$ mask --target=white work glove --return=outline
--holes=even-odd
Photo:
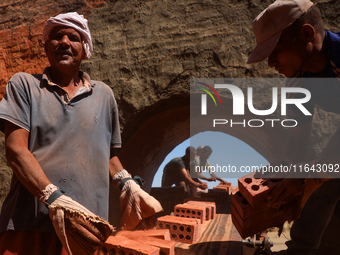
[[[49,208],[49,215],[52,221],[55,231],[66,251],[71,255],[85,255],[89,254],[93,255],[96,250],[100,247],[113,232],[114,228],[107,222],[87,209],[83,206],[62,193],[57,187],[50,183],[43,191],[44,195],[40,200]]]
[[[140,188],[135,179],[132,179],[130,174],[124,169],[114,175],[113,180],[114,185],[121,190],[120,199],[120,204],[123,215],[121,220],[120,225],[121,230],[133,230],[139,223],[143,219],[148,218],[159,212],[163,211],[161,204],[153,197]]]

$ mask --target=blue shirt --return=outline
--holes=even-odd
[[[324,42],[326,45],[328,52],[329,60],[322,72],[316,75],[309,72],[301,72],[297,78],[288,78],[286,85],[288,87],[302,87],[308,89],[311,93],[311,100],[304,105],[308,111],[314,114],[314,108],[318,107],[326,111],[340,114],[340,37],[340,32],[334,33],[327,31],[326,30]],[[288,113],[289,117],[298,121],[298,126],[302,125],[308,122],[313,117],[303,115],[301,111],[294,106],[290,105],[288,107]],[[293,98],[297,98],[301,95],[295,93],[290,96]],[[331,78],[333,79],[326,79]]]

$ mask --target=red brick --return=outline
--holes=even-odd
[[[200,219],[202,224],[203,224],[206,218],[206,206],[202,205],[188,204],[179,204],[174,207],[174,215],[178,217],[192,218],[199,219]]]
[[[269,208],[268,210],[249,218],[242,218],[238,211],[236,209],[232,203],[231,206],[231,214],[237,218],[237,220],[242,228],[246,229],[251,228],[255,225],[261,223],[261,225],[266,226],[265,228],[260,230],[261,231],[267,229],[267,228],[276,226],[283,222],[285,222],[287,219],[286,215],[281,211],[278,211],[272,208]],[[276,219],[276,221],[272,221],[272,219]],[[273,222],[269,224],[268,222]],[[270,224],[274,224],[275,225],[270,225]]]
[[[132,240],[123,236],[110,236],[101,248],[100,247],[99,255],[119,254],[144,255],[159,255],[160,251],[160,248],[142,243],[134,240]]]
[[[207,199],[211,199],[217,204],[222,204],[226,202],[227,200],[228,193],[227,192],[223,190],[219,190],[215,189],[216,190],[210,189],[209,188],[208,193],[201,193],[201,198]]]
[[[226,190],[229,194],[229,187],[225,186],[217,186],[213,187],[213,189],[217,189]]]
[[[205,221],[209,221],[211,218],[212,212],[212,208],[210,206],[202,204],[188,203],[184,203],[185,206],[186,204],[190,206],[191,205],[196,205],[204,207],[206,211],[205,215],[206,217],[205,216]]]
[[[144,230],[128,231],[120,231],[116,234],[119,235],[125,235],[125,233],[123,232],[128,232],[131,234],[139,236],[145,236],[152,237],[164,240],[168,240],[169,241],[171,240],[170,235],[170,231],[167,229],[150,229],[148,230]]]
[[[203,201],[198,201],[190,200],[186,202],[189,204],[199,204],[206,205],[206,206],[211,208],[210,213],[211,213],[210,218],[211,219],[215,219],[216,215],[216,204],[215,202]]]
[[[157,228],[164,229],[169,229],[172,240],[191,244],[196,243],[200,236],[200,219],[185,218],[173,216],[167,216],[163,216],[158,218],[156,224]]]
[[[270,215],[270,211],[267,211],[262,214],[257,215],[254,217],[246,219],[242,219],[240,215],[238,213],[233,205],[231,205],[231,209],[232,221],[242,238],[245,238],[253,235],[269,228],[277,226],[285,222],[286,220],[286,216],[282,213],[275,214],[275,213],[270,216],[271,218],[268,218],[269,214]]]
[[[265,201],[268,195],[274,187],[276,187],[280,182],[280,180],[278,181],[267,179],[269,180],[265,180],[261,178],[253,178],[253,177],[255,173],[251,173],[239,179],[238,178],[238,182],[239,190],[246,200],[248,201],[250,205],[254,206],[259,204]]]
[[[231,196],[231,202],[242,218],[243,219],[249,218],[268,210],[269,210],[269,208],[265,202],[264,202],[253,207],[249,203],[243,196],[238,189],[234,191],[233,192]]]
[[[116,236],[123,236],[130,239],[135,240],[139,242],[160,248],[161,254],[166,255],[174,255],[175,253],[174,249],[175,249],[175,241],[163,240],[155,237],[151,237],[146,235],[145,231],[119,231]]]
[[[232,186],[232,185],[233,184],[229,183],[224,184],[220,182],[219,185],[218,185],[212,188],[215,189],[220,189],[225,190],[230,194]]]

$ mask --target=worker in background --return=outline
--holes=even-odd
[[[206,183],[201,181],[197,182],[193,180],[190,176],[189,167],[190,169],[190,163],[196,155],[196,149],[191,146],[186,148],[185,154],[184,156],[175,158],[165,165],[163,172],[162,181],[162,187],[171,187],[172,185],[184,187],[185,192],[186,192],[192,197],[197,196],[197,193],[190,193],[191,189],[194,188],[197,190],[197,188],[203,189],[207,189],[208,187]]]
[[[286,87],[304,87],[310,91],[312,98],[304,106],[313,115],[309,116],[304,115],[299,109],[292,107],[288,109],[289,117],[298,121],[298,126],[289,128],[289,133],[280,158],[278,162],[287,162],[317,169],[323,165],[335,165],[340,163],[340,129],[335,133],[326,147],[316,158],[309,162],[304,162],[304,157],[306,153],[311,131],[312,120],[315,107],[320,107],[329,112],[340,113],[339,99],[340,95],[340,80],[329,79],[327,83],[314,85],[312,78],[340,78],[340,34],[324,30],[319,9],[310,0],[277,0],[257,16],[253,24],[257,45],[248,60],[249,64],[256,63],[268,59],[268,66],[274,68],[281,74],[289,78],[286,83]],[[306,175],[303,179],[297,178],[295,173],[289,174],[267,197],[269,206],[279,209],[295,197],[302,197],[301,204],[302,211],[299,219],[295,220],[291,230],[291,241],[287,243],[289,249],[271,254],[290,255],[312,255],[318,250],[324,232],[337,206],[339,207],[340,191],[340,179],[333,179],[329,172],[315,173],[310,176]],[[298,98],[298,93],[292,93],[292,98]]]

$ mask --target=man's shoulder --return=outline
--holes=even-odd
[[[29,90],[35,87],[39,88],[39,85],[42,79],[42,74],[31,74],[23,72],[18,72],[12,76],[8,83],[8,86],[10,86],[14,89],[23,90]]]
[[[95,86],[93,87],[99,92],[101,92],[107,95],[112,95],[114,94],[111,87],[105,83],[101,81],[91,80],[91,84]]]
[[[169,166],[173,166],[177,165],[175,166],[181,166],[181,168],[184,164],[185,166],[185,164],[184,160],[180,157],[175,157],[177,158],[173,158],[168,164]]]
[[[10,81],[13,82],[18,83],[34,81],[35,82],[39,82],[42,78],[42,74],[33,74],[22,72],[18,72],[11,77]]]
[[[175,158],[174,158],[170,161],[175,162],[184,162],[182,158],[181,157],[177,157]]]
[[[335,65],[338,69],[340,66],[340,32],[335,33],[329,32],[331,31],[326,31],[326,38],[329,55],[330,60],[332,64],[333,65]]]

